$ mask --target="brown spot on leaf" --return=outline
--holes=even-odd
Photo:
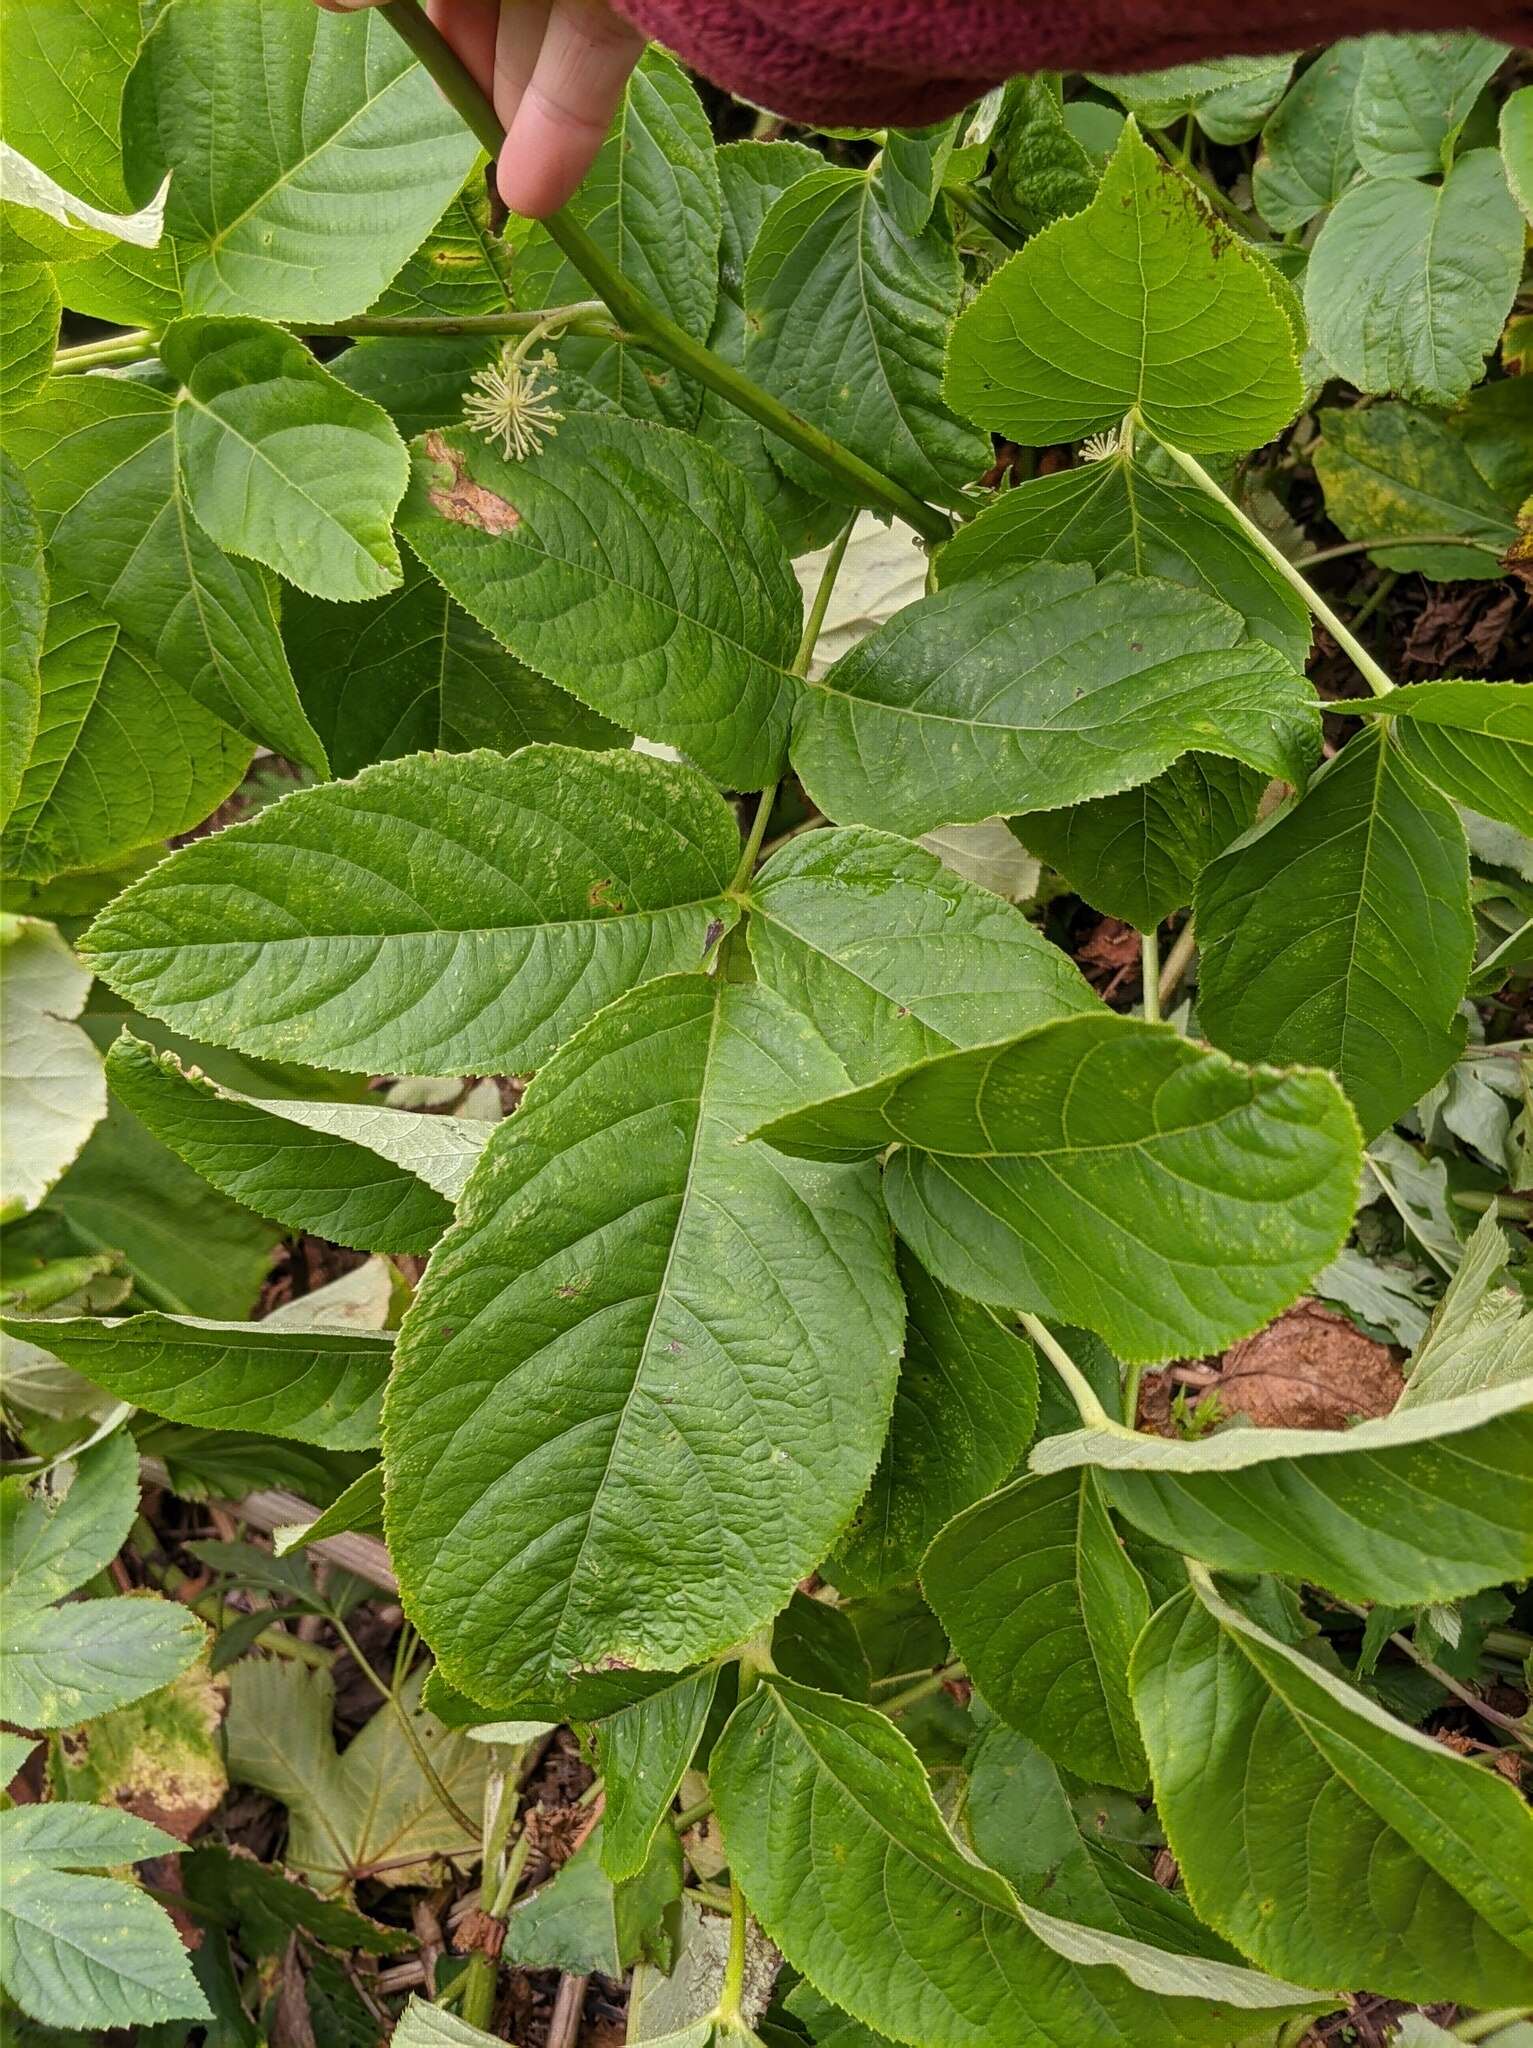
[[[425,453],[446,470],[450,480],[428,486],[428,498],[434,509],[445,519],[461,525],[470,526],[496,537],[510,534],[520,523],[521,513],[507,501],[469,477],[463,454],[451,447],[439,431],[432,431],[425,436]]]
[[[611,911],[615,913],[624,911],[626,907],[625,903],[613,893],[617,885],[611,878],[597,880],[588,891],[588,903],[591,908]]]

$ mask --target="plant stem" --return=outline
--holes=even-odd
[[[1383,536],[1337,544],[1306,553],[1298,557],[1294,564],[1297,569],[1305,570],[1321,564],[1385,548],[1437,546],[1475,549],[1483,553],[1494,552],[1485,542],[1460,534],[1428,534],[1404,536]]]
[[[1515,1196],[1489,1194],[1478,1191],[1455,1191],[1451,1198],[1455,1205],[1475,1213],[1491,1212],[1508,1220],[1525,1220],[1533,1216],[1533,1201]]]
[[[949,196],[997,241],[1008,249],[1017,250],[1024,246],[1025,236],[999,212],[989,198],[969,181],[946,186]]]
[[[462,1999],[462,2017],[467,2023],[487,2030],[492,2020],[498,1977],[498,1960],[480,1950],[472,1956],[465,1972]],[[491,1919],[503,1922],[510,1907],[530,1854],[531,1840],[524,1827],[513,1844],[502,1876],[490,1903],[485,1909]]]
[[[961,1660],[954,1660],[879,1704],[879,1711],[892,1717],[943,1688],[949,1681],[966,1676],[966,1667]]]
[[[1391,678],[1282,551],[1193,458],[1169,442],[1159,440],[1166,453],[1201,490],[1230,513],[1259,551],[1303,600],[1311,612],[1325,626],[1377,696],[1388,695],[1395,687]]]
[[[158,340],[146,328],[59,350],[54,357],[53,370],[54,374],[69,374],[107,366],[131,363],[147,359],[155,353]]]
[[[671,1817],[671,1824],[677,1833],[683,1833],[713,1813],[714,1803],[710,1794]]]
[[[1194,921],[1191,916],[1179,932],[1161,971],[1158,994],[1162,1012],[1173,1002],[1196,951],[1196,937]]]
[[[747,1947],[748,1917],[745,1899],[731,1870],[730,1881],[730,1942],[717,2010],[718,2017],[729,2027],[743,2021],[742,2005]]]
[[[398,1692],[380,1677],[338,1615],[331,1613],[328,1618],[360,1670],[393,1710],[416,1762],[438,1801],[471,1842],[479,1842],[480,1828],[457,1801],[441,1778],[423,1744],[409,1712]]]
[[[929,542],[945,540],[952,530],[949,519],[764,390],[697,340],[637,290],[570,212],[562,209],[542,222],[551,239],[599,295],[622,327],[686,374],[715,391],[883,509],[903,519]],[[382,11],[489,154],[498,159],[506,134],[490,102],[436,27],[413,0],[392,0]]]
[[[589,299],[561,308],[539,308],[451,318],[374,316],[362,315],[332,324],[302,323],[298,330],[306,336],[357,338],[387,337],[398,338],[488,337],[525,335],[547,322],[563,326],[567,332],[607,339],[625,339],[624,331],[615,326],[603,302]]]
[[[1391,1644],[1475,1714],[1506,1734],[1523,1749],[1533,1752],[1533,1735],[1521,1722],[1491,1706],[1470,1688],[1459,1681],[1419,1650],[1410,1638],[1400,1633],[1392,1633],[1388,1639]],[[1365,1622],[1369,1619],[1369,1609],[1337,1598],[1333,1603]]]
[[[1141,933],[1141,953],[1144,1020],[1148,1022],[1161,1022],[1160,981],[1161,974],[1158,927]]]
[[[1136,1430],[1140,1388],[1144,1367],[1138,1363],[1123,1367],[1122,1394],[1122,1421],[1129,1430]]]
[[[1056,1369],[1071,1395],[1083,1423],[1088,1427],[1116,1427],[1078,1367],[1037,1316],[1024,1311],[1019,1313],[1019,1321],[1030,1338]]]

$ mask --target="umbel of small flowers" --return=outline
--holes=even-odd
[[[506,343],[496,361],[472,374],[462,416],[466,425],[492,443],[499,442],[505,459],[521,461],[539,449],[565,416],[551,403],[557,397],[556,357],[550,349],[531,356],[532,345],[547,336],[547,327],[539,325],[512,346]]]

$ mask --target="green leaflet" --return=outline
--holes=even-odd
[[[1357,154],[1367,176],[1424,178],[1440,174],[1445,167],[1445,146],[1455,138],[1480,91],[1509,53],[1507,45],[1466,33],[1369,36],[1364,42],[1355,120]]]
[[[1087,211],[1052,224],[996,272],[952,329],[944,391],[954,408],[1026,445],[1039,446],[1113,428],[1135,407],[1155,434],[1193,452],[1245,449],[1277,434],[1297,412],[1303,396],[1290,325],[1261,259],[1212,220],[1195,192],[1146,144],[1130,120]]]
[[[656,1833],[663,1824],[706,1726],[719,1676],[715,1668],[681,1678],[677,1683],[603,1719],[597,1726],[598,1768],[606,1789],[600,1846],[601,1867],[613,1883],[636,1877],[645,1868]]]
[[[990,193],[999,207],[1031,235],[1055,221],[1084,209],[1094,196],[1100,181],[1100,166],[1067,125],[1060,99],[1045,77],[1026,77],[1010,81],[992,140],[996,160],[990,176]]]
[[[798,684],[790,672],[803,609],[782,545],[743,477],[711,449],[680,433],[614,416],[572,413],[543,448],[522,462],[507,462],[464,429],[428,434],[418,443],[414,479],[401,512],[400,529],[422,561],[455,598],[519,658],[622,726],[683,749],[708,772],[737,788],[759,788],[779,773]]]
[[[1135,1650],[1131,1681],[1155,1783],[1156,1803],[1192,1901],[1201,1916],[1270,1968],[1299,1970],[1338,1983],[1366,1982],[1401,2000],[1448,1998],[1479,2007],[1528,2002],[1533,1976],[1533,1821],[1512,1787],[1399,1722],[1320,1665],[1261,1631],[1201,1581],[1157,1612]]]
[[[1250,139],[1285,92],[1295,59],[1288,54],[1232,57],[1125,75],[1090,74],[1092,82],[1112,92],[1145,126],[1168,128],[1191,112],[1211,140],[1231,145]]]
[[[489,1132],[475,1120],[410,1114],[369,1105],[293,1103],[294,1118],[283,1100],[262,1102],[220,1088],[168,1052],[160,1054],[125,1031],[107,1055],[110,1087],[161,1141],[223,1193],[294,1231],[310,1231],[335,1243],[369,1251],[425,1254],[451,1220],[452,1202]],[[387,1133],[381,1144],[368,1142],[378,1132]]]
[[[406,552],[401,587],[363,607],[320,602],[296,591],[285,594],[282,635],[307,714],[319,733],[336,776],[351,775],[374,761],[434,748],[456,753],[486,746],[506,754],[537,742],[603,748],[623,743],[622,731],[517,661]]]
[[[1415,544],[1371,549],[1369,558],[1381,567],[1448,580],[1501,576],[1500,558],[1516,540],[1518,505],[1533,487],[1533,459],[1522,474],[1484,474],[1476,459],[1482,450],[1470,434],[1472,415],[1457,414],[1444,421],[1415,408],[1391,402],[1354,410],[1326,409],[1317,415],[1324,434],[1314,450],[1314,465],[1325,494],[1327,516],[1350,538],[1458,534],[1483,543],[1483,548]]]
[[[48,579],[40,529],[25,480],[8,455],[0,451],[0,555],[6,566],[0,582],[0,828],[7,822],[37,730],[40,693],[39,667],[48,611]]]
[[[979,1690],[996,1712],[1079,1776],[1138,1791],[1145,1786],[1147,1770],[1127,1690],[1128,1657],[1150,1611],[1144,1585],[1113,1529],[1097,1475],[1085,1471],[1024,1478],[962,1512],[941,1531],[921,1566],[921,1584]]]
[[[1031,1345],[986,1309],[938,1285],[902,1247],[897,1256],[908,1309],[906,1347],[890,1427],[877,1472],[826,1573],[843,1592],[875,1592],[913,1579],[932,1539],[949,1519],[1011,1475],[1031,1438],[1038,1408],[1038,1371]]]
[[[1364,707],[1388,719],[1388,737],[1413,768],[1452,800],[1521,830],[1533,815],[1533,698],[1518,684],[1452,681],[1414,685]]]
[[[21,1475],[0,1481],[0,1529],[5,1537],[4,1610],[0,1628],[0,1668],[8,1717],[29,1730],[68,1727],[159,1690],[193,1662],[207,1642],[207,1631],[182,1605],[151,1596],[77,1600],[66,1598],[106,1565],[121,1546],[137,1509],[137,1456],[131,1437],[119,1432],[31,1487]]]
[[[1406,1385],[1397,1404],[1396,1413],[1519,1380],[1533,1381],[1533,1314],[1528,1314],[1519,1291],[1507,1280],[1508,1242],[1493,1212],[1487,1212],[1473,1233],[1428,1330],[1410,1360]]]
[[[129,193],[141,204],[171,171],[166,226],[179,258],[186,310],[298,321],[337,321],[370,305],[457,193],[477,153],[477,143],[386,23],[372,15],[309,14],[287,0],[263,0],[210,14],[194,0],[173,0],[160,10],[128,82],[123,108],[123,135]]]
[[[849,826],[790,839],[749,884],[751,954],[761,979],[812,1020],[855,1080],[869,1080],[952,1046],[989,1042],[1019,1027],[1094,1008],[1096,999],[1069,958],[1040,935],[1019,909],[948,869],[927,851],[888,834]]]
[[[21,764],[20,788],[3,839],[3,864],[8,875],[46,879],[62,871],[107,867],[131,852],[192,828],[208,816],[239,783],[250,760],[251,745],[169,679],[76,582],[72,574],[55,570],[39,673],[40,697],[35,737]]]
[[[0,1813],[6,1884],[1,1919],[4,1989],[24,2012],[49,2025],[70,2028],[118,2028],[211,2016],[185,1948],[164,1910],[131,1883],[90,1873],[182,1852],[183,1843],[130,1813],[85,1804],[51,1802]]]
[[[1160,1027],[1104,1013],[1060,1020],[1003,1043],[933,1058],[879,1083],[779,1116],[752,1134],[777,1148],[824,1159],[865,1157],[899,1141],[883,1183],[894,1226],[934,1277],[963,1294],[1095,1329],[1128,1363],[1218,1350],[1275,1315],[1338,1249],[1351,1218],[1361,1160],[1355,1121],[1331,1079],[1315,1072],[1243,1068]]]
[[[254,319],[212,319],[175,322],[160,344],[165,366],[183,385],[176,402],[174,437],[180,482],[193,516],[215,542],[229,552],[261,561],[313,595],[345,601],[377,597],[400,581],[391,521],[409,476],[409,454],[385,413],[329,376],[299,340]]]
[[[37,404],[7,423],[9,447],[26,470],[53,563],[79,581],[161,670],[208,711],[290,758],[324,772],[324,753],[301,708],[279,639],[274,585],[259,568],[224,556],[191,515],[179,482],[173,446],[175,401],[162,382],[139,375],[58,378]]]
[[[1034,1471],[1055,1473],[1089,1463],[1102,1471],[1112,1504],[1151,1536],[1218,1569],[1277,1572],[1318,1582],[1352,1600],[1385,1600],[1409,1606],[1451,1599],[1533,1570],[1533,1384],[1526,1380],[1442,1398],[1427,1393],[1418,1404],[1344,1430],[1236,1429],[1193,1443],[1098,1427],[1040,1441],[1031,1460]]]
[[[945,544],[937,557],[938,580],[944,588],[965,578],[1002,573],[1036,561],[1087,562],[1102,577],[1114,571],[1186,585],[1239,612],[1251,638],[1265,641],[1302,669],[1312,637],[1307,611],[1294,591],[1249,544],[1225,510],[1191,485],[1158,454],[1128,459],[1120,450],[1113,457],[1034,479],[1009,490]]]
[[[91,973],[78,962],[54,926],[40,919],[0,915],[0,1077],[4,1084],[6,1119],[4,1174],[0,1206],[8,1219],[37,1207],[75,1159],[107,1109],[101,1058],[85,1032],[75,1022],[90,993]]]
[[[43,388],[52,368],[60,314],[60,299],[51,268],[41,263],[7,262],[0,284],[0,400],[9,408],[26,404]]]
[[[767,1934],[809,1981],[855,2017],[895,2039],[928,2048],[1073,2048],[1083,2041],[1146,2048],[1226,2040],[1250,2026],[1253,2011],[1275,2022],[1283,2012],[1304,2009],[1315,1995],[1219,1962],[1165,1954],[1140,1942],[1066,1922],[1022,1904],[1001,1876],[963,1854],[944,1825],[915,1752],[887,1718],[872,1708],[770,1678],[739,1707],[714,1750],[710,1779],[734,1873]]]
[[[939,495],[973,480],[990,462],[989,440],[951,412],[941,390],[943,341],[960,302],[961,268],[946,226],[933,220],[916,235],[901,227],[874,177],[828,166],[793,184],[772,206],[749,253],[745,279],[747,373],[869,462],[922,496]],[[817,463],[786,447],[773,452],[791,478],[808,490],[843,492]]]
[[[720,190],[709,123],[693,85],[675,62],[658,48],[650,48],[635,69],[602,149],[569,205],[569,211],[634,285],[698,341],[708,339],[719,289]],[[558,361],[632,415],[690,428],[697,420],[699,389],[661,358],[627,343],[568,336],[557,344]],[[516,303],[527,306],[568,304],[590,298],[590,286],[541,229],[535,228],[514,261]]]
[[[230,1429],[250,1428],[339,1450],[368,1448],[377,1442],[379,1406],[393,1346],[390,1337],[367,1330],[269,1328],[260,1323],[223,1322],[146,1312],[121,1320],[84,1317],[5,1319],[0,1327],[38,1342],[118,1397],[176,1422]]]
[[[1139,788],[1060,811],[1031,813],[1016,824],[1029,849],[1062,874],[1088,903],[1145,931],[1153,930],[1173,909],[1190,902],[1202,868],[1253,823],[1265,783],[1262,775],[1237,762],[1211,755],[1189,754]]]
[[[738,1141],[772,1106],[834,1086],[845,1071],[810,1026],[765,989],[681,975],[631,991],[566,1044],[538,1074],[516,1115],[497,1128],[402,1328],[386,1410],[387,1530],[406,1599],[450,1679],[493,1701],[588,1671],[673,1669],[716,1653],[763,1624],[829,1549],[872,1477],[893,1399],[904,1310],[872,1171],[804,1167]]]
[[[1420,778],[1387,733],[1359,735],[1320,773],[1299,801],[1203,869],[1195,897],[1200,949],[1199,1016],[1213,1042],[1244,1059],[1304,1060],[1333,1069],[1353,1102],[1367,1136],[1375,1135],[1413,1104],[1457,1056],[1464,1029],[1457,1016],[1473,956],[1466,842],[1453,806]]]
[[[908,834],[1104,796],[1147,780],[1187,751],[1218,752],[1302,785],[1317,741],[1312,692],[1297,671],[1266,642],[1244,640],[1242,620],[1229,608],[1177,584],[1112,576],[1097,584],[1088,566],[1041,562],[1005,575],[957,583],[900,611],[803,691],[794,723],[793,762],[814,799],[831,817]]]
[[[450,2011],[440,2009],[416,1995],[410,1998],[397,2024],[393,2038],[398,2048],[484,2048],[496,2038],[463,2021]]]
[[[1281,235],[1306,225],[1314,215],[1337,201],[1357,170],[1356,113],[1365,46],[1363,40],[1347,40],[1324,49],[1287,92],[1262,129],[1261,151],[1252,172],[1253,197],[1264,220]]]
[[[200,1038],[261,1055],[369,1073],[512,1073],[529,1071],[584,1019],[639,980],[700,964],[737,915],[724,895],[738,852],[733,814],[695,771],[638,754],[532,747],[516,755],[417,756],[367,769],[352,782],[297,792],[212,840],[190,844],[116,899],[87,934],[95,970],[139,1007]]]
[[[308,1522],[285,1524],[273,1532],[273,1549],[276,1556],[283,1557],[333,1535],[355,1531],[381,1534],[383,1470],[381,1460],[351,1482],[324,1510]],[[424,1696],[428,1705],[434,1704],[428,1696]]]
[[[1396,176],[1365,180],[1346,193],[1320,228],[1305,274],[1305,310],[1314,342],[1334,371],[1365,392],[1388,392],[1445,406],[1462,397],[1477,380],[1511,308],[1521,267],[1523,224],[1495,150],[1474,150],[1459,158],[1439,187]]]

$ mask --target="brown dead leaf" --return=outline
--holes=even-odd
[[[1104,917],[1075,949],[1075,957],[1084,975],[1106,1002],[1137,983],[1141,957],[1141,937],[1133,926],[1113,917]]]
[[[1347,1318],[1306,1297],[1263,1330],[1231,1347],[1224,1355],[1218,1387],[1225,1418],[1240,1414],[1260,1428],[1341,1429],[1358,1417],[1381,1417],[1393,1408],[1404,1386],[1403,1374],[1390,1348],[1368,1337]]]
[[[1402,674],[1435,675],[1448,668],[1462,673],[1482,673],[1491,666],[1510,628],[1519,600],[1515,587],[1488,582],[1477,582],[1433,587],[1406,639],[1401,664]]]

